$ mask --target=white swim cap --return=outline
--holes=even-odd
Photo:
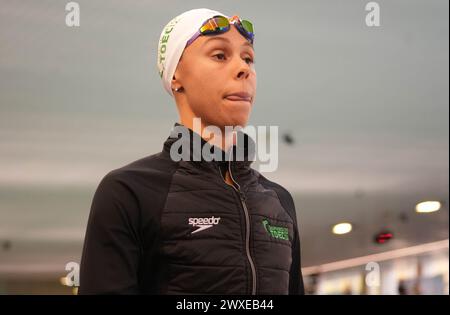
[[[220,12],[204,8],[188,10],[174,18],[164,27],[159,39],[157,59],[157,64],[160,76],[163,82],[163,85],[167,92],[173,97],[173,94],[171,85],[172,79],[187,42],[199,29],[206,20],[216,15],[221,15],[229,18],[229,16],[225,15]]]

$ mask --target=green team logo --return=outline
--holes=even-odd
[[[162,79],[162,77],[166,67],[166,56],[167,44],[169,40],[170,36],[170,34],[172,31],[174,27],[179,21],[179,16],[177,16],[168,23],[165,27],[160,37],[160,39],[158,47],[158,60],[159,74]]]
[[[289,229],[285,227],[275,226],[270,225],[269,221],[266,219],[265,218],[262,222],[265,229],[271,236],[272,237],[276,239],[287,240],[289,240],[288,230]]]

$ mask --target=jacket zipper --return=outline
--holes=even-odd
[[[254,263],[250,253],[250,218],[247,206],[246,207],[245,199],[244,195],[240,188],[240,186],[234,179],[231,170],[231,164],[232,163],[228,162],[228,169],[230,177],[234,185],[232,185],[233,189],[238,193],[245,216],[246,222],[246,254],[251,268],[252,278],[252,295],[256,295],[256,271]],[[225,179],[219,167],[219,171],[224,181]],[[235,184],[237,187],[236,189]]]

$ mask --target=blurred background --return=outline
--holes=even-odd
[[[68,27],[65,22],[67,1],[43,0],[0,0],[0,294],[76,294],[76,287],[68,285],[66,263],[79,263],[92,196],[100,180],[107,172],[137,159],[160,151],[174,123],[178,118],[174,102],[163,88],[156,68],[156,50],[161,29],[170,19],[189,9],[207,7],[230,15],[237,14],[254,23],[258,86],[250,125],[279,125],[279,166],[276,172],[263,174],[286,187],[294,196],[301,233],[303,273],[308,294],[449,294],[448,222],[449,160],[449,7],[447,0],[413,0],[377,1],[380,7],[380,27],[366,26],[366,1],[355,0],[341,1],[158,1],[80,0],[80,27]]]

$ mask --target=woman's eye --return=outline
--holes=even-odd
[[[225,58],[225,54],[223,53],[219,53],[217,54],[216,54],[212,57],[216,57],[220,60],[224,60]],[[249,57],[248,57],[244,59],[248,62],[246,63],[254,63],[254,62],[253,58]]]
[[[221,53],[214,55],[214,57],[221,56],[225,57],[225,54]],[[220,58],[219,57],[219,59],[220,59]]]

